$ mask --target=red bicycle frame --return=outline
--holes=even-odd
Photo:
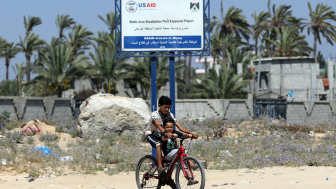
[[[167,172],[169,178],[172,175],[174,168],[178,160],[180,159],[182,168],[183,169],[183,173],[186,178],[188,177],[186,173],[184,164],[183,159],[184,157],[188,157],[186,153],[182,143],[181,143],[180,147],[177,153],[177,154],[172,161]],[[188,167],[187,167],[192,177],[194,177],[194,176],[191,170],[192,170],[189,161],[187,164]],[[146,173],[145,172],[145,177],[151,177],[148,174],[155,166],[157,170],[157,164],[154,164],[152,168]],[[152,178],[156,179],[160,179],[159,178],[158,176],[152,176]],[[164,157],[162,157],[162,162],[164,159]],[[155,169],[154,173],[156,171]]]
[[[183,146],[183,145],[182,143],[178,151],[176,157],[175,155],[175,159],[173,159],[173,161],[170,166],[170,168],[167,173],[168,173],[168,177],[170,177],[173,172],[175,166],[178,160],[179,158],[181,162],[181,165],[182,167],[184,176],[187,177],[185,169],[185,166],[182,166],[183,164],[184,165],[183,159],[184,157],[188,157]],[[190,164],[188,161],[188,169],[191,170],[190,168]],[[194,177],[193,173],[190,171],[192,177]]]

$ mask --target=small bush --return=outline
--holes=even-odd
[[[61,121],[56,123],[55,127],[55,131],[58,132],[67,133],[71,135],[73,139],[74,138],[79,136],[79,134],[77,128],[77,122],[74,120],[70,119],[66,121]]]
[[[15,128],[19,128],[23,123],[23,121],[19,119],[15,118],[13,118],[13,119],[9,121],[6,125],[6,129],[11,130],[13,130]]]
[[[52,126],[56,125],[57,121],[53,119],[52,115],[51,117],[43,117],[40,119],[39,120],[44,123],[48,125],[52,125]]]
[[[26,142],[28,144],[34,144],[35,140],[31,137],[26,137],[25,143]]]
[[[47,142],[45,143],[58,142],[59,140],[59,136],[56,134],[47,134],[49,133],[45,134],[39,136],[39,140],[42,141]]]
[[[5,110],[5,112],[4,110],[0,116],[0,123],[6,124],[10,122],[10,114],[12,113],[10,113]]]
[[[6,134],[6,138],[15,140],[20,142],[23,141],[24,137],[24,136],[21,132],[17,131],[13,131],[15,132],[10,133],[12,132],[7,132]]]

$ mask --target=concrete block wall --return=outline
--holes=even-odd
[[[331,108],[330,103],[326,102],[328,103],[315,102],[310,117],[309,121],[315,123],[317,123],[323,121],[334,121],[334,113],[333,113]]]
[[[287,112],[286,110],[287,116],[287,121],[292,122],[298,123],[302,123],[308,120],[308,115],[307,111],[303,102],[287,102]]]
[[[71,105],[70,105],[68,100],[63,100],[59,99],[61,100],[54,100],[54,104],[51,112],[51,116],[58,120],[67,120],[72,118],[73,117],[73,113]]]
[[[225,118],[236,117],[250,117],[251,115],[248,109],[245,101],[235,101],[231,100],[233,101],[229,101],[227,108],[224,115]]]
[[[185,100],[179,100],[177,101],[176,102],[176,115],[175,115],[177,119],[188,118],[201,119],[204,117],[209,117],[218,116],[212,108],[208,105],[207,101],[203,101]]]
[[[307,122],[314,123],[318,123],[323,121],[332,122],[336,121],[336,101],[297,101],[291,102],[293,101],[288,101],[287,104],[287,122],[293,122],[300,123]]]
[[[229,118],[234,117],[240,116],[241,117],[245,117],[253,115],[253,99],[247,100],[249,99],[196,99],[180,100],[176,100],[175,118],[179,119],[199,119],[212,117],[216,116]],[[147,105],[150,107],[150,101],[146,100]]]
[[[24,107],[22,118],[25,120],[30,120],[36,118],[47,117],[46,110],[43,103],[43,99],[28,99],[26,100],[25,109]]]
[[[10,119],[17,117],[15,108],[13,99],[0,99],[0,113],[4,112],[5,110],[10,113]]]
[[[30,120],[36,118],[48,117],[52,116],[59,120],[65,120],[73,117],[73,113],[72,100],[74,99],[68,98],[54,98],[48,97],[44,98],[36,97],[0,97],[0,114],[5,110],[10,113],[11,118],[15,118],[19,119]]]
[[[52,116],[59,120],[66,120],[73,117],[72,98],[55,98],[11,97],[0,97],[0,112],[7,111],[11,113],[11,118],[16,118],[28,120],[34,118]],[[233,117],[242,117],[253,116],[253,99],[249,97],[249,99],[200,99],[180,100],[176,100],[176,118],[181,119],[185,118],[190,119],[199,119],[216,116],[224,117],[228,118]],[[315,123],[323,121],[336,121],[336,101],[296,101],[287,101],[287,122],[310,122]],[[146,102],[150,108],[150,100]]]

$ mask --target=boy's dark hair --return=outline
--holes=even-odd
[[[172,105],[172,100],[168,97],[163,95],[159,98],[159,102],[158,102],[161,106],[164,105]]]
[[[167,123],[173,123],[174,124],[175,123],[173,118],[169,117],[167,117],[163,119],[163,127],[165,127]]]

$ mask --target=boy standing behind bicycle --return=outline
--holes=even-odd
[[[150,143],[152,147],[157,148],[156,154],[157,158],[158,166],[158,172],[161,178],[162,177],[166,177],[167,175],[164,168],[163,169],[162,156],[162,151],[161,153],[162,146],[161,133],[164,133],[165,131],[163,127],[163,119],[168,117],[173,119],[174,120],[174,124],[177,126],[180,131],[185,133],[190,134],[196,139],[198,138],[198,135],[191,132],[187,129],[181,126],[174,117],[174,115],[170,112],[169,111],[172,104],[172,100],[169,97],[165,96],[161,96],[159,99],[158,105],[159,109],[158,110],[153,112],[151,116],[151,121],[149,125],[147,127],[145,133],[147,141]],[[172,138],[172,134],[170,133],[166,133],[166,134],[168,138]],[[163,175],[161,174],[164,173]]]

